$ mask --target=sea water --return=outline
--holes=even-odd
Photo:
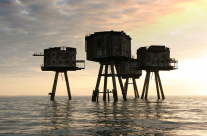
[[[193,135],[191,136],[200,135],[207,135],[207,96],[166,96],[166,100],[157,100],[156,96],[149,97],[148,100],[136,99],[132,96],[128,96],[128,101],[124,101],[120,95],[118,102],[113,102],[112,96],[110,101],[103,102],[102,97],[99,97],[99,102],[91,102],[91,96],[73,96],[70,102],[66,96],[56,96],[54,101],[50,101],[49,97],[43,96],[12,96],[6,96],[4,97],[0,97],[0,136],[18,136],[16,135],[25,136],[23,135],[37,136],[41,135],[46,136],[84,135],[127,135]]]

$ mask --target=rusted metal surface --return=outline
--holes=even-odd
[[[120,74],[123,79],[129,78],[133,78],[137,79],[142,75],[142,71],[141,70],[137,70],[137,63],[136,59],[132,59],[128,61],[122,61],[119,66],[118,69],[119,67]]]
[[[74,67],[76,67],[76,48],[66,47],[63,49],[60,47],[54,47],[56,48],[52,48],[46,49],[44,51],[44,67],[63,66]]]
[[[116,61],[120,59],[120,60],[128,58],[132,57],[131,56],[131,40],[130,36],[126,35],[123,31],[119,32],[115,31],[105,31],[103,32],[95,32],[94,34],[88,35],[85,38],[85,47],[87,54],[87,60],[95,61],[100,62],[109,61],[107,60],[112,60]]]
[[[177,66],[178,61],[173,58],[170,58],[170,49],[164,46],[154,45],[153,45],[149,47],[142,47],[137,50],[137,66],[139,69],[146,70],[149,68],[155,68],[159,70],[171,70],[179,68]]]
[[[55,47],[53,48],[46,49],[45,48],[44,53],[34,53],[33,56],[44,56],[44,64],[41,65],[42,72],[43,71],[57,71],[61,72],[68,71],[74,71],[78,70],[85,69],[85,60],[76,60],[76,54],[77,56],[76,48],[68,47]]]

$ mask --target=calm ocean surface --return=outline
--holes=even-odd
[[[207,135],[207,96],[166,96],[166,100],[157,100],[155,95],[150,97],[146,100],[138,99],[134,99],[133,96],[128,96],[128,101],[123,101],[121,95],[118,102],[109,101],[111,102],[103,102],[101,96],[99,102],[91,102],[91,96],[73,96],[70,102],[66,96],[57,96],[55,101],[50,101],[49,97],[43,96],[32,97],[34,96],[25,97],[16,96],[12,97],[0,97],[0,136],[35,135],[54,136],[58,135],[62,136],[71,135],[193,135],[191,136],[200,135]]]

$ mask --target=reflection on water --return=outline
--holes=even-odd
[[[92,108],[91,113],[96,113],[97,118],[98,117],[97,121],[95,121],[96,127],[92,129],[94,133],[102,134],[107,135],[112,135],[117,134],[115,135],[126,134],[134,134],[132,135],[139,134],[155,134],[153,133],[160,134],[165,133],[165,131],[168,132],[169,128],[174,130],[175,126],[171,126],[172,122],[162,121],[162,118],[164,118],[163,113],[167,113],[169,118],[171,113],[168,112],[163,109],[164,110],[161,110],[163,101],[157,101],[153,102],[144,100],[134,99],[135,100],[130,100],[123,102],[107,103],[98,103],[96,104],[96,108]]]
[[[120,100],[117,102],[102,102],[104,101],[96,102],[91,102],[91,97],[80,97],[76,96],[69,102],[66,97],[56,97],[56,101],[51,101],[46,97],[0,97],[0,135],[54,135],[143,135],[153,134],[158,135],[203,135],[207,133],[206,129],[207,127],[207,103],[205,102],[207,97],[201,97],[187,96],[177,97],[169,96],[164,100],[157,100],[156,97],[149,97],[149,100],[134,99],[130,96],[127,101]]]
[[[72,112],[74,109],[74,107],[75,105],[70,104],[67,100],[64,102],[60,103],[57,101],[51,101],[47,104],[46,104],[44,109],[43,112],[45,118],[42,121],[43,126],[44,126],[41,133],[50,135],[53,134],[59,134],[57,133],[71,135],[71,130],[73,125]]]

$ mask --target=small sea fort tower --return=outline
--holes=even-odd
[[[131,37],[124,32],[122,31],[115,31],[110,31],[94,32],[94,34],[89,34],[85,36],[85,48],[87,59],[87,60],[92,61],[98,62],[100,63],[100,67],[98,75],[97,82],[95,88],[95,90],[93,90],[92,101],[98,101],[99,93],[103,93],[103,101],[106,101],[106,93],[108,93],[108,97],[109,95],[109,91],[107,92],[107,77],[112,77],[113,89],[112,91],[113,95],[114,101],[118,101],[116,82],[115,77],[117,76],[119,81],[124,101],[125,99],[126,101],[126,96],[123,85],[121,77],[119,73],[118,64],[119,64],[123,61],[127,60],[131,58]],[[104,76],[104,85],[103,92],[99,92],[99,86],[101,78],[101,76]],[[110,69],[110,72],[107,70]],[[105,68],[103,71],[103,67]],[[115,70],[116,68],[116,72],[115,74]]]
[[[55,71],[55,76],[52,91],[53,92],[48,94],[52,97],[49,98],[54,101],[56,89],[58,78],[59,73],[62,72],[64,73],[66,84],[68,95],[69,100],[71,100],[71,94],[68,77],[67,75],[67,71],[74,71],[78,70],[85,69],[85,60],[76,60],[76,56],[77,52],[76,53],[76,48],[68,47],[53,47],[55,48],[44,49],[44,53],[34,53],[33,56],[44,56],[44,63],[45,64],[41,65],[41,70],[44,71]]]
[[[162,86],[161,79],[160,81],[159,71],[167,71],[174,70],[178,68],[178,61],[173,58],[170,58],[170,49],[167,47],[159,45],[152,45],[148,47],[140,47],[137,51],[137,69],[140,70],[146,70],[146,75],[142,93],[141,98],[142,99],[143,99],[145,95],[145,99],[147,99],[148,94],[149,82],[150,78],[150,74],[151,72],[153,73],[154,71],[156,87],[157,91],[157,96],[159,100],[160,98],[159,90],[160,90],[162,97],[162,99],[166,99],[165,98]]]
[[[142,70],[137,70],[137,60],[132,58],[127,61],[122,61],[119,66],[120,76],[123,78],[121,79],[126,79],[125,81],[124,88],[126,96],[127,96],[128,86],[128,84],[133,84],[135,98],[139,98],[139,96],[138,89],[136,83],[136,79],[139,79],[142,74]],[[129,83],[129,79],[132,79],[132,83]]]

